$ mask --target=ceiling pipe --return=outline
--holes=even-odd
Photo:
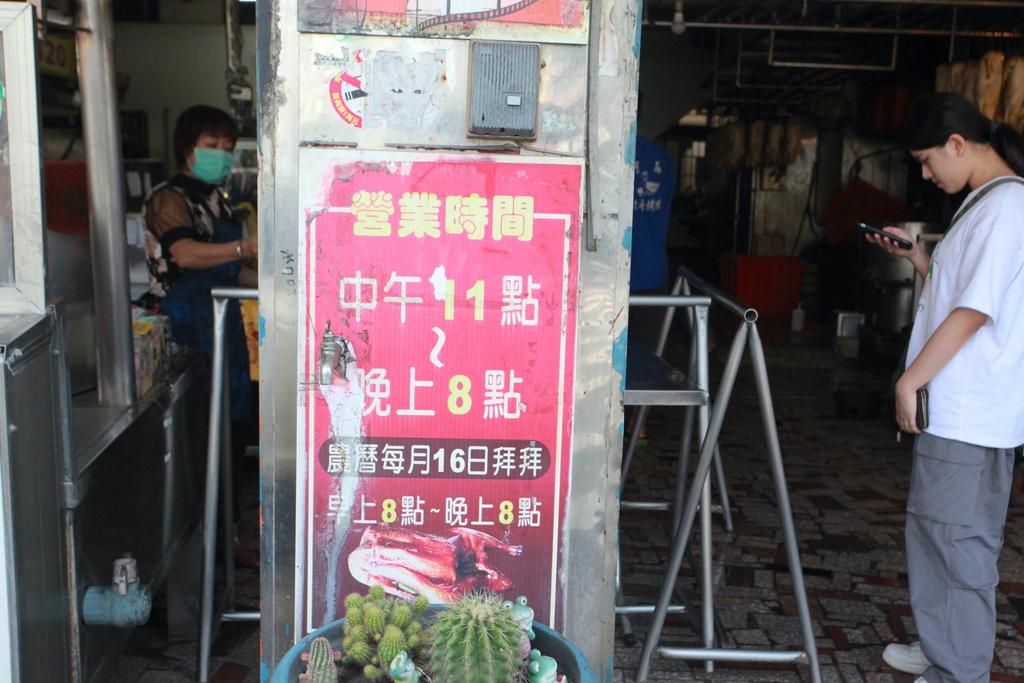
[[[743,30],[784,30],[791,31],[946,36],[953,32],[956,36],[1000,39],[1024,37],[1024,32],[1000,30],[956,30],[957,11],[961,6],[973,9],[1024,9],[1024,0],[792,0],[791,6],[783,4],[782,9],[799,7],[801,19],[807,19],[812,2],[820,6],[828,2],[838,8],[844,5],[888,5],[895,9],[942,6],[953,7],[953,18],[951,27],[931,29],[895,27],[887,28],[826,25],[784,24],[753,20],[745,21],[741,19],[744,14],[763,7],[748,0],[737,0],[733,2],[712,3],[696,21],[690,20],[684,25],[695,28],[721,28]],[[644,21],[645,25],[673,27],[677,23],[674,16],[672,21]],[[645,9],[652,3],[644,2]]]
[[[885,71],[890,72],[895,71],[896,67],[899,49],[899,35],[893,35],[890,63],[886,65],[878,64],[839,63],[819,62],[800,62],[777,59],[775,53],[776,31],[772,30],[770,34],[769,50],[767,60],[769,66],[781,67],[814,68],[872,71]]]
[[[910,6],[951,6],[979,8],[1015,9],[1024,8],[1024,0],[798,0],[794,0],[793,6],[800,5],[802,13],[805,13],[811,3],[819,5],[827,3],[838,4],[854,4],[858,5],[875,4]],[[734,7],[740,10],[753,8],[756,3],[748,2],[735,2],[730,6],[726,3],[704,3],[713,6],[710,11],[715,11],[720,5],[726,4],[725,11],[731,11]]]
[[[1006,9],[1024,8],[1024,0],[1018,1],[986,0],[871,0],[810,0],[814,2],[834,2],[844,4],[863,4],[868,3],[898,5],[914,5],[931,6],[938,5],[979,8],[980,7]]]
[[[898,28],[863,27],[823,26],[765,24],[717,22],[687,21],[686,28],[702,28],[744,30],[783,31],[829,33],[854,33],[883,35],[922,35],[949,36],[950,29],[920,29]],[[1024,32],[957,30],[955,34],[959,37],[1002,38],[1024,38]],[[664,21],[646,22],[646,25],[672,27],[672,22]]]

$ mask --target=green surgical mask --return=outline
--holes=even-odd
[[[189,165],[190,171],[201,181],[215,185],[220,183],[227,175],[231,168],[233,159],[232,154],[224,150],[204,148],[194,148],[194,163]]]

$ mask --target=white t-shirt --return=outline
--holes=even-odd
[[[955,308],[970,308],[986,314],[989,319],[927,386],[929,394],[929,426],[925,431],[938,436],[985,447],[1011,448],[1024,443],[1024,182],[1010,181],[994,187],[958,220],[935,248],[921,296],[908,349],[907,365],[915,359],[929,338]],[[976,189],[965,199],[965,206],[981,188]]]

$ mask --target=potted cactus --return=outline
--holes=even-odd
[[[430,632],[429,668],[434,683],[494,683],[504,681],[512,682],[523,663],[520,625],[513,617],[510,609],[493,594],[470,594],[438,613]]]
[[[412,603],[386,596],[375,586],[366,597],[353,594],[346,599],[346,618],[325,626],[302,639],[282,658],[271,679],[271,683],[341,683],[345,682],[424,683],[596,683],[596,676],[579,651],[557,633],[532,621],[533,612],[523,598],[511,603],[492,593],[472,593],[451,604],[426,607],[423,601]]]
[[[345,598],[346,614],[342,629],[344,637],[342,644],[344,655],[343,662],[362,669],[363,675],[370,680],[387,680],[391,662],[402,652],[415,661],[426,655],[427,641],[423,633],[422,614],[428,605],[426,598],[420,598],[412,603],[386,595],[380,585],[374,585],[366,597],[354,593]]]

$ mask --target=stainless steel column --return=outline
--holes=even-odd
[[[135,401],[135,388],[131,324],[121,144],[115,81],[112,10],[109,0],[80,0],[77,39],[84,134],[89,184],[92,256],[96,310],[98,379],[99,400],[104,406],[129,405]]]

